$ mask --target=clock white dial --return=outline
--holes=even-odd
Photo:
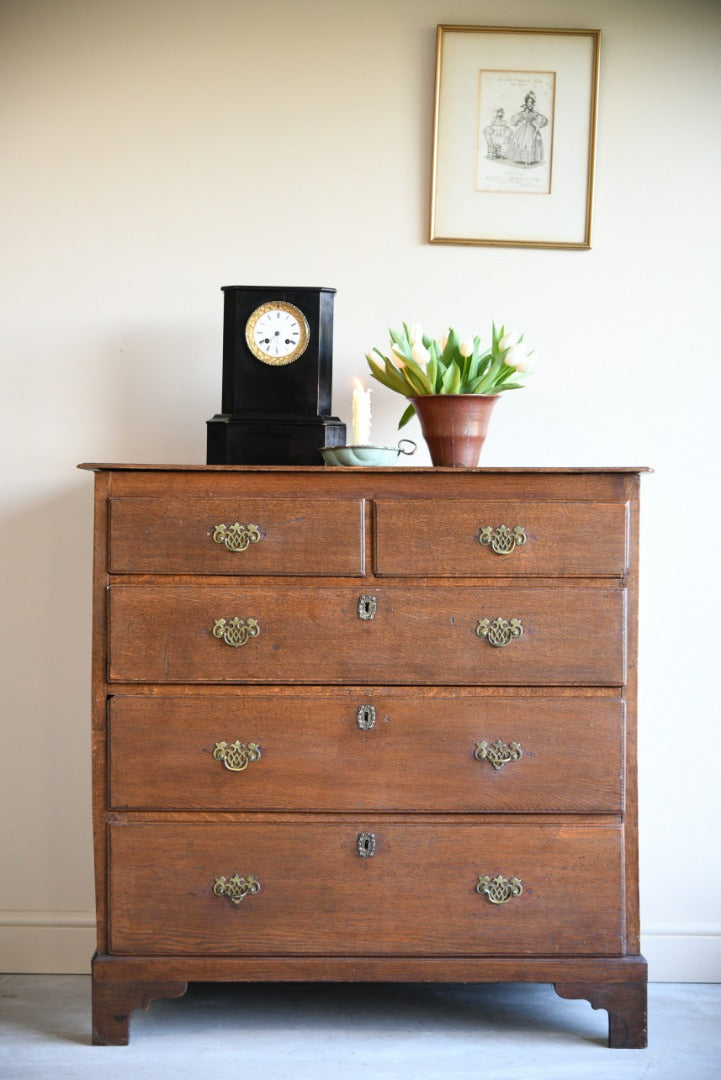
[[[300,357],[307,348],[309,336],[309,328],[305,316],[296,306],[284,301],[274,301],[259,306],[251,315],[246,325],[246,342],[250,350],[256,358],[267,364],[280,366],[291,363]]]

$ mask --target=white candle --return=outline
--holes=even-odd
[[[352,414],[353,445],[369,445],[370,441],[371,419],[371,404],[370,400],[371,390],[365,390],[362,382],[358,379],[354,379]]]

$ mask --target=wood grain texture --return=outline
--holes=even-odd
[[[485,470],[97,466],[93,660],[93,785],[99,951],[94,968],[96,1041],[123,1042],[131,1011],[158,996],[181,993],[188,979],[544,981],[609,1011],[612,1045],[642,1045],[646,968],[638,949],[636,730],[639,469]],[[237,556],[212,543],[212,527],[225,520],[260,524],[264,539]],[[481,525],[524,525],[528,542],[509,556],[496,556],[477,542]],[[257,741],[262,758],[235,775],[211,757],[216,741]],[[263,889],[235,906],[211,893],[214,876],[257,873]],[[521,618],[525,633],[506,648],[494,649],[474,632],[480,618]],[[262,633],[234,650],[211,636],[214,620],[257,617]],[[520,741],[522,758],[498,771],[472,757],[477,741]],[[505,905],[493,905],[474,888],[483,874],[520,877],[524,891]],[[363,860],[355,850],[358,832],[376,833],[376,853]],[[360,595],[376,597],[374,620],[357,619]],[[376,707],[376,727],[357,728],[360,704]]]
[[[630,982],[586,983],[571,982],[554,984],[559,996],[569,999],[587,999],[594,1009],[607,1009],[609,1020],[609,1031],[608,1044],[610,1048],[633,1049],[644,1049],[647,1045],[647,996],[646,985],[637,981]]]
[[[626,506],[619,503],[552,502],[480,499],[471,500],[381,499],[375,501],[376,536],[375,567],[379,575],[402,576],[480,577],[497,576],[620,577],[626,569]],[[501,525],[524,528],[525,542],[507,554],[500,555],[480,542],[481,529],[488,526],[495,530]]]
[[[145,978],[122,978],[104,965],[103,958],[96,955],[93,964],[92,997],[92,1045],[127,1045],[129,1041],[129,1025],[132,1012],[139,1008],[148,1009],[153,1000],[160,998],[175,998],[183,996],[187,989],[187,981],[171,980],[153,980]]]
[[[414,824],[401,819],[397,824],[378,824],[370,814],[359,817],[357,824],[219,825],[111,824],[110,829],[111,951],[115,953],[168,954],[391,954],[450,955],[617,954],[623,951],[622,830],[613,826],[456,825]],[[216,877],[255,874],[262,888],[236,905],[211,891]],[[494,904],[475,890],[479,876],[521,878],[523,893],[504,904]],[[376,854],[362,859],[356,851],[360,832],[375,834]]]
[[[171,498],[153,497],[115,498],[110,500],[109,567],[110,573],[245,575],[360,576],[364,573],[363,499],[299,499],[256,497],[217,498],[188,496]],[[216,525],[237,523],[258,525],[260,539],[241,551],[233,551],[213,540]]]
[[[346,811],[377,810],[469,812],[620,812],[623,805],[623,705],[619,699],[585,698],[493,698],[452,694],[432,698],[419,689],[400,696],[360,687],[353,698],[345,690],[330,696],[299,695],[292,689],[252,696],[242,689],[222,696],[199,693],[172,697],[116,695],[109,701],[110,765],[109,805],[115,810],[156,809]],[[213,748],[220,741],[258,744],[262,757],[238,773],[213,758]],[[473,756],[478,743],[500,740],[519,743],[521,758],[498,768]],[[358,728],[358,710],[365,704],[375,712],[373,729]]]
[[[621,685],[625,678],[625,591],[617,587],[498,587],[427,585],[422,589],[385,583],[371,587],[378,611],[370,622],[358,618],[358,600],[370,590],[353,586],[314,585],[312,590],[294,583],[286,586],[273,583],[232,588],[213,584],[181,586],[111,585],[109,601],[109,678],[116,682],[340,683],[534,685]],[[216,619],[256,618],[261,634],[240,648],[229,647],[211,635]],[[500,617],[522,621],[523,636],[505,647],[493,647],[475,632],[480,620]]]

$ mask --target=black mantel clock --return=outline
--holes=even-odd
[[[330,415],[332,383],[333,313],[334,288],[317,287],[224,286],[224,300],[222,411],[207,422],[207,464],[322,465],[321,447],[343,445],[346,440],[346,427],[339,419]]]

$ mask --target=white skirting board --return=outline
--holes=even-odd
[[[14,911],[0,912],[0,973],[88,974],[90,970],[90,961],[95,949],[95,916],[92,912]],[[642,936],[642,951],[649,964],[649,980],[656,982],[721,983],[721,924],[692,924],[657,924],[648,926]]]

